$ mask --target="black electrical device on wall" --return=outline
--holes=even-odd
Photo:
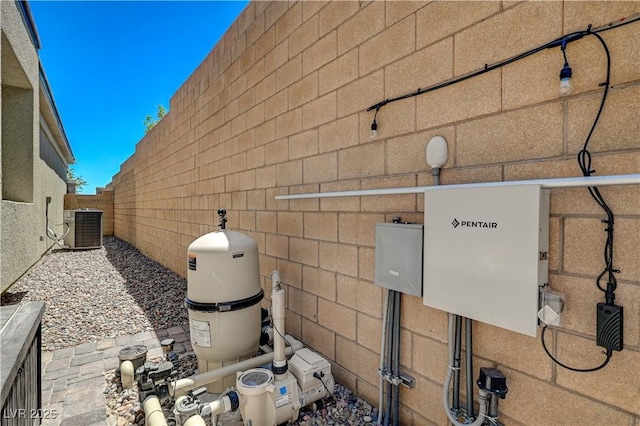
[[[605,303],[597,303],[597,334],[596,338],[598,346],[611,350],[621,351],[623,347],[623,307],[616,305],[609,305]]]

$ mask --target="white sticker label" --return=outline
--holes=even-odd
[[[292,395],[293,394],[289,393],[287,394],[279,397],[275,399],[276,408],[279,408],[285,405],[292,403]]]
[[[397,276],[396,277],[400,275],[400,273],[396,271],[392,270],[389,270],[389,274],[393,276]]]
[[[211,339],[210,326],[209,321],[200,321],[191,319],[189,320],[190,330],[190,335],[192,343],[197,346],[211,348]]]

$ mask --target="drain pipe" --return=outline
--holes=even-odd
[[[274,359],[274,353],[272,352],[213,370],[186,378],[177,380],[168,386],[170,395],[176,397],[186,395],[188,391],[207,385],[223,378],[226,376],[235,374],[239,371],[244,371],[261,366],[270,362]],[[293,355],[295,351],[304,348],[304,344],[291,336],[286,336],[290,346],[284,350],[285,357]]]
[[[378,373],[379,375],[379,397],[377,425],[382,425],[382,410],[384,406],[384,380],[383,375],[385,364],[385,353],[386,343],[387,325],[388,319],[387,312],[389,308],[389,294],[391,290],[386,290],[383,306],[382,329],[380,353],[380,365]]]

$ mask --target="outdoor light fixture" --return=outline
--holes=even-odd
[[[570,81],[572,76],[572,70],[568,63],[566,52],[566,48],[567,42],[563,41],[561,48],[564,58],[564,65],[560,73],[560,79],[559,92],[561,96],[566,96],[572,93],[572,86]]]
[[[377,107],[375,112],[373,120],[371,126],[371,131],[370,138],[373,140],[377,139],[377,124],[376,120],[377,114],[380,108],[381,107]]]

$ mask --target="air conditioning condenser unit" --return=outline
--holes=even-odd
[[[99,248],[103,246],[102,233],[102,211],[90,209],[78,209],[74,210],[64,210],[64,222],[69,225],[69,230],[66,234],[64,241],[65,246],[72,249],[88,249]]]

